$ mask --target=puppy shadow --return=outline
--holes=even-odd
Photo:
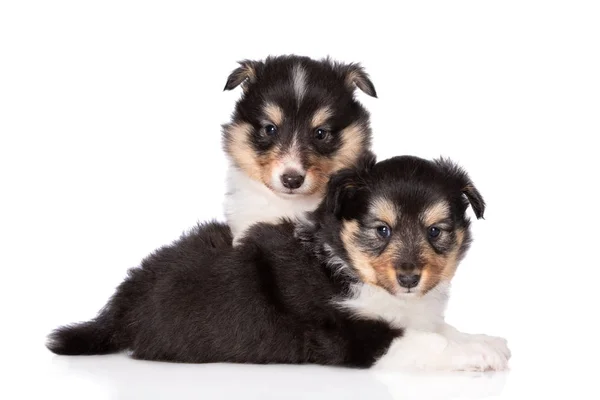
[[[399,373],[391,371],[372,371],[371,374],[377,378],[380,382],[385,383],[394,399],[418,398],[431,399],[481,399],[500,396],[503,391],[509,376],[509,371],[499,372],[429,372]]]
[[[404,399],[408,397],[433,399],[472,398],[481,398],[498,395],[502,390],[506,376],[500,375],[475,376],[462,374],[410,374],[307,365],[254,365],[232,364],[184,364],[140,361],[131,359],[123,354],[104,356],[53,357],[53,366],[69,377],[91,381],[95,387],[101,386],[109,392],[111,399],[218,399],[222,398],[273,399],[337,398],[348,399]],[[83,399],[86,393],[81,393]]]

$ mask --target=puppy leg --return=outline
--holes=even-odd
[[[476,342],[485,343],[493,347],[504,355],[507,359],[510,359],[512,355],[507,343],[507,340],[501,337],[492,336],[483,334],[472,334],[461,332],[454,327],[444,322],[439,331],[439,332],[451,341],[462,343],[471,342]]]
[[[493,346],[483,341],[467,341],[461,342],[449,339],[440,333],[406,329],[403,336],[394,340],[385,355],[380,358],[372,368],[377,369],[394,369],[444,371],[471,371],[506,370],[508,362],[507,357]]]

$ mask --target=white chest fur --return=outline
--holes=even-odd
[[[408,328],[431,331],[437,330],[444,322],[444,314],[448,299],[449,284],[441,283],[423,296],[399,298],[392,295],[380,287],[368,284],[359,284],[354,289],[354,295],[350,298],[343,300],[340,304],[344,307],[350,309],[356,314],[369,318],[384,319],[394,326],[401,328]]]
[[[293,218],[300,217],[306,212],[314,210],[322,199],[319,195],[307,196],[292,196],[285,198],[274,193],[262,184],[250,178],[236,167],[230,165],[227,176],[227,191],[225,197],[225,215],[234,237],[234,245],[246,230],[253,224],[260,222],[276,222],[283,217]]]

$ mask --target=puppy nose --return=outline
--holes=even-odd
[[[401,286],[409,289],[414,287],[417,286],[420,280],[420,275],[412,274],[408,275],[399,275],[398,277],[398,281]]]
[[[281,181],[284,187],[288,188],[289,189],[296,189],[302,186],[302,185],[304,181],[304,176],[294,171],[292,172],[287,172],[282,175],[281,176]]]

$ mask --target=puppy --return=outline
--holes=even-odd
[[[225,202],[225,214],[236,244],[245,230],[255,222],[273,222],[282,217],[293,217],[315,209],[324,195],[326,184],[331,174],[343,168],[351,167],[360,155],[369,150],[371,143],[370,115],[353,96],[357,87],[370,96],[377,97],[374,86],[363,68],[357,64],[346,64],[292,55],[275,57],[270,57],[263,61],[242,61],[228,78],[224,90],[231,90],[241,85],[244,93],[237,102],[230,122],[223,125],[222,145],[230,163],[227,175],[227,190]]]
[[[195,363],[308,363],[354,367],[442,370],[504,370],[511,355],[503,338],[461,333],[444,322],[444,311],[451,279],[471,244],[470,223],[466,213],[469,203],[478,219],[483,216],[485,205],[483,198],[465,172],[447,159],[430,161],[410,156],[397,157],[376,163],[372,156],[366,156],[354,168],[342,170],[331,177],[326,194],[316,210],[297,220],[283,219],[277,223],[259,223],[252,225],[238,246],[206,251],[206,247],[220,247],[219,242],[229,240],[230,232],[223,226],[209,224],[150,255],[139,268],[133,269],[101,312],[91,321],[59,328],[49,335],[48,348],[57,355],[102,354],[127,350],[137,359]]]

